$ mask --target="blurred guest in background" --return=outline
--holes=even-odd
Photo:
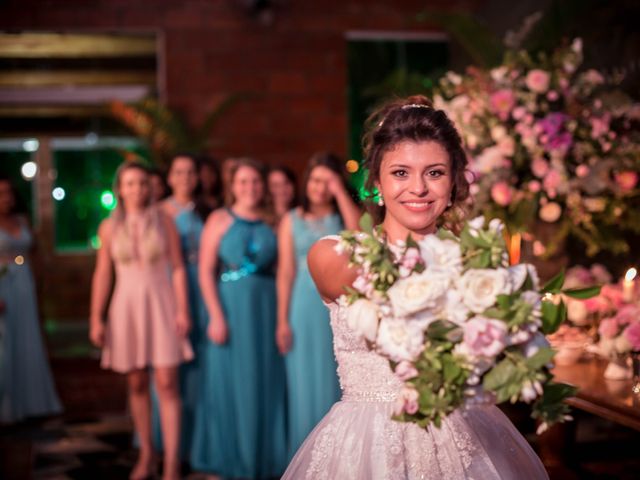
[[[287,212],[297,205],[296,186],[296,180],[295,175],[291,169],[285,166],[274,167],[269,171],[267,184],[273,203],[274,211],[277,223]]]
[[[154,167],[149,169],[150,202],[153,204],[161,201],[167,197],[169,190],[165,177],[164,173],[159,169]]]
[[[223,189],[221,173],[217,161],[213,158],[204,155],[195,157],[199,165],[199,175],[201,187],[202,202],[207,206],[210,211],[223,206]]]
[[[179,154],[173,158],[170,164],[167,179],[172,194],[162,202],[161,207],[174,221],[179,235],[183,260],[186,267],[190,316],[192,321],[192,327],[188,338],[196,356],[191,362],[181,365],[179,373],[180,393],[182,404],[182,414],[180,452],[182,458],[187,460],[191,448],[195,410],[200,394],[200,388],[203,379],[202,366],[202,353],[206,344],[206,320],[199,286],[197,269],[200,240],[204,221],[210,211],[201,199],[198,172],[198,165],[195,158],[188,154]],[[153,436],[155,445],[161,448],[161,428],[158,404],[154,400],[153,423]]]
[[[288,398],[288,454],[290,459],[308,434],[340,397],[340,388],[337,376],[329,314],[319,295],[307,268],[307,253],[312,244],[324,236],[338,234],[342,229],[357,229],[360,211],[347,188],[342,160],[331,153],[317,153],[310,160],[304,176],[302,205],[290,211],[281,221],[278,233],[279,255],[277,277],[278,309],[277,341],[280,352],[285,354]]]
[[[29,253],[33,245],[33,237],[26,217],[19,211],[17,193],[8,177],[0,176],[0,423],[15,422],[29,417],[56,414],[62,410],[54,385],[40,329],[35,286],[29,262]]]
[[[211,340],[206,350],[206,370],[203,399],[197,413],[191,465],[196,469],[232,478],[277,478],[286,467],[285,422],[285,382],[284,363],[275,345],[276,301],[274,271],[277,253],[276,238],[269,221],[265,180],[262,166],[252,160],[238,159],[231,173],[230,207],[212,212],[205,225],[201,242],[199,270],[200,285],[209,316],[208,334]]]
[[[122,165],[116,172],[115,190],[119,202],[112,216],[101,223],[98,233],[102,244],[98,251],[92,286],[90,326],[90,339],[97,346],[102,347],[102,367],[126,374],[128,378],[130,407],[135,429],[140,442],[140,454],[130,478],[141,479],[152,475],[156,464],[152,447],[149,369],[153,369],[160,406],[164,451],[164,479],[179,478],[178,448],[181,418],[181,403],[178,386],[178,365],[194,356],[186,337],[190,324],[186,276],[181,252],[179,235],[171,218],[155,206],[150,206],[149,175],[144,165],[131,162]],[[115,285],[107,313],[107,305],[112,282],[112,267],[115,267]]]

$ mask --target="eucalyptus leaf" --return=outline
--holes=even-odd
[[[554,293],[552,294],[560,293],[563,283],[564,285],[565,273],[563,269],[561,272],[560,272],[545,284],[542,289],[542,293]]]
[[[601,288],[600,286],[595,286],[591,287],[577,289],[573,289],[563,290],[562,293],[572,298],[578,299],[582,299],[582,300],[591,298],[596,296],[600,294]]]

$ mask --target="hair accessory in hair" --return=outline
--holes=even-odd
[[[433,107],[429,105],[425,104],[406,104],[401,107],[402,110],[417,108],[432,109]]]

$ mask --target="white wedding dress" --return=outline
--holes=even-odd
[[[403,479],[471,480],[506,479],[548,479],[547,473],[533,450],[504,414],[494,405],[478,405],[449,415],[440,428],[423,429],[414,424],[398,422],[391,419],[395,400],[402,386],[401,382],[392,372],[386,359],[368,349],[364,341],[353,334],[346,324],[345,309],[336,302],[329,305],[334,340],[334,347],[343,396],[309,435],[294,457],[282,479],[342,480]]]

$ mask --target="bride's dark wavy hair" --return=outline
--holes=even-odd
[[[466,176],[467,160],[460,136],[453,123],[442,110],[435,109],[429,99],[420,95],[388,101],[370,115],[365,124],[366,131],[363,137],[364,165],[368,171],[365,187],[370,192],[374,192],[380,179],[380,168],[384,155],[398,144],[405,141],[416,142],[434,141],[441,145],[449,155],[453,184],[451,195],[452,206],[448,207],[440,218],[439,225],[457,231],[461,222],[466,215],[469,196],[469,183]],[[376,223],[381,223],[385,214],[385,208],[372,201],[373,193],[366,204]]]

